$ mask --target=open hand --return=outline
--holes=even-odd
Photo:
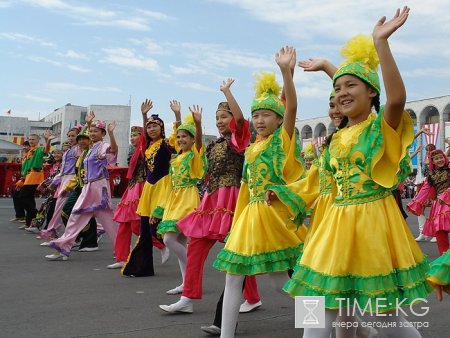
[[[176,114],[180,114],[181,112],[181,106],[180,102],[176,100],[172,100],[171,102],[170,100],[170,107],[172,111]]]
[[[223,92],[230,89],[231,85],[233,84],[235,80],[231,78],[227,78],[229,79],[223,81],[222,85],[220,86],[220,90]]]
[[[153,104],[151,100],[147,99],[141,104],[141,113],[144,115],[148,113],[148,111],[152,109],[153,108]]]
[[[410,8],[404,5],[402,12],[398,8],[394,16],[390,21],[386,21],[386,15],[379,19],[374,28],[372,33],[374,41],[379,40],[387,39],[399,28],[405,23],[407,19],[409,14]]]
[[[197,105],[193,105],[192,107],[189,107],[189,111],[190,111],[193,117],[195,124],[201,124],[202,114],[202,108]]]
[[[116,121],[112,121],[112,122],[108,124],[107,129],[108,133],[112,133],[114,130],[116,126]]]
[[[293,58],[295,64],[296,60],[296,53],[295,48],[287,46],[286,47],[282,47],[278,53],[276,55],[275,59],[277,64],[279,65],[280,69],[289,69],[289,68]]]

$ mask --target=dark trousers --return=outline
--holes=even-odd
[[[21,201],[20,196],[20,190],[14,190],[13,194],[12,195],[15,212],[15,217],[18,218],[25,218],[25,210]]]
[[[81,240],[80,249],[86,247],[98,247],[97,240],[97,226],[96,219],[93,217],[81,232],[77,235],[77,241]],[[70,215],[77,200],[81,193],[81,188],[75,188],[70,194],[66,202],[63,207],[62,212],[62,219],[65,226],[67,225]]]
[[[47,227],[53,216],[55,208],[57,198],[51,198],[51,200],[47,208],[46,220],[46,224],[44,228],[45,229],[47,229]]]
[[[38,186],[39,185],[25,185],[21,188],[19,196],[22,205],[26,212],[26,226],[30,226],[31,225],[31,221],[36,217],[37,213],[35,198],[35,193]]]
[[[140,231],[140,235],[135,246],[131,252],[129,257],[122,270],[122,274],[126,276],[142,277],[147,276],[154,276],[153,255],[153,246],[152,233],[156,233],[157,224],[150,225],[149,221],[149,217],[141,216]]]

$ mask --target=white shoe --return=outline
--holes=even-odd
[[[125,264],[125,262],[118,262],[111,264],[106,267],[109,269],[118,269],[122,268]]]
[[[98,247],[85,247],[78,250],[80,252],[91,252],[98,251]]]
[[[211,335],[219,336],[221,333],[221,328],[214,325],[209,325],[211,326],[201,326],[201,329],[202,331]]]
[[[193,313],[193,305],[194,304],[190,303],[184,305],[180,302],[179,302],[169,305],[159,305],[159,308],[166,312],[173,313],[179,312],[184,313]]]
[[[179,285],[181,286],[178,286],[174,288],[167,291],[166,290],[166,294],[171,295],[177,295],[182,293],[183,291],[183,285]]]
[[[170,254],[170,253],[169,249],[166,247],[164,247],[161,251],[162,264],[164,264],[168,261]]]
[[[26,221],[26,219],[24,218],[20,219],[16,222],[22,223],[25,223]]]
[[[27,228],[27,227],[25,224],[20,226],[17,228],[23,230]]]
[[[415,237],[415,241],[419,242],[423,241],[427,241],[431,239],[429,237],[422,234],[420,234],[416,239]]]
[[[262,302],[260,301],[256,302],[258,303],[252,304],[248,303],[247,299],[245,302],[240,305],[239,313],[247,313],[253,311],[254,311],[259,308],[262,304]]]
[[[35,239],[42,239],[40,235],[39,235],[35,237],[37,238]]]
[[[39,231],[40,230],[36,227],[29,227],[24,229],[27,230],[25,231],[32,233],[38,233]]]
[[[49,246],[50,242],[45,241],[45,242],[40,243],[40,246]]]
[[[18,222],[23,219],[25,218],[19,218],[15,217],[15,218],[8,220],[11,222]]]
[[[434,237],[429,241],[434,243],[437,242],[436,237]]]
[[[61,253],[57,253],[59,254],[53,254],[47,255],[44,257],[48,260],[54,261],[58,260],[67,261],[68,259],[69,258]]]

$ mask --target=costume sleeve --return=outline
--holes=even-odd
[[[310,209],[313,204],[318,197],[320,191],[318,167],[313,164],[308,172],[308,175],[303,179],[287,185],[271,185],[266,188],[266,190],[270,190],[274,192],[282,203],[286,206],[290,213],[295,224],[300,225],[303,221],[306,215],[307,210]]]
[[[450,250],[447,250],[444,254],[432,262],[430,264],[430,269],[427,273],[427,280],[432,284],[445,286],[450,284]]]
[[[202,179],[203,179],[206,173],[207,169],[207,163],[204,146],[203,145],[199,152],[195,145],[195,143],[192,148],[193,154],[193,156],[190,161],[190,174],[191,178]]]
[[[73,190],[77,185],[77,178],[75,174],[67,183],[64,188],[64,191],[69,192]]]
[[[371,178],[378,184],[386,188],[394,188],[403,181],[412,172],[411,160],[409,154],[409,149],[414,139],[414,133],[412,119],[406,111],[403,112],[402,120],[397,128],[393,129],[385,120],[383,115],[384,111],[382,110],[372,124],[371,129],[368,135],[369,139],[370,151],[367,159],[370,166]]]
[[[434,187],[429,184],[428,180],[427,179],[421,188],[418,193],[411,202],[406,205],[407,209],[415,215],[419,216],[423,214],[426,203],[429,199],[434,199],[436,195],[436,191]]]
[[[244,120],[242,127],[241,133],[238,133],[236,126],[236,122],[234,116],[231,121],[229,126],[232,132],[231,142],[231,146],[234,151],[240,153],[245,151],[245,148],[247,148],[250,142],[250,137],[251,135],[250,130],[250,126],[248,120]]]
[[[304,168],[303,161],[300,156],[301,150],[296,133],[294,132],[292,137],[290,137],[284,127],[282,125],[274,134],[273,138],[275,155],[273,153],[274,166],[276,173],[283,179],[286,184],[292,183],[299,180],[303,176]]]
[[[117,152],[115,153],[111,153],[110,148],[111,150],[111,147],[109,143],[104,142],[99,148],[98,147],[97,154],[98,158],[102,159],[106,159],[108,165],[115,166],[117,162]]]
[[[180,149],[176,141],[177,132],[177,128],[175,123],[173,123],[173,133],[169,136],[167,140],[167,144],[172,147],[176,151],[174,152],[179,153]]]

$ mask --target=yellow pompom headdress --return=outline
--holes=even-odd
[[[341,49],[341,55],[344,57],[345,61],[337,71],[333,77],[333,84],[336,82],[337,78],[347,74],[356,76],[368,84],[376,90],[379,95],[380,91],[380,81],[378,75],[378,71],[379,59],[371,36],[362,35],[360,34],[350,39]]]
[[[196,133],[196,130],[194,120],[192,114],[188,114],[185,118],[183,124],[182,124],[176,129],[179,130],[184,130],[186,131],[194,137],[195,137]]]
[[[285,108],[282,101],[280,100],[278,96],[280,92],[280,87],[276,80],[274,73],[268,73],[262,72],[257,75],[257,79],[254,86],[255,90],[255,97],[252,103],[251,108],[251,113],[263,109],[272,111],[283,118],[285,112]]]
[[[304,158],[307,159],[314,159],[313,145],[311,144],[307,144],[305,147]]]

